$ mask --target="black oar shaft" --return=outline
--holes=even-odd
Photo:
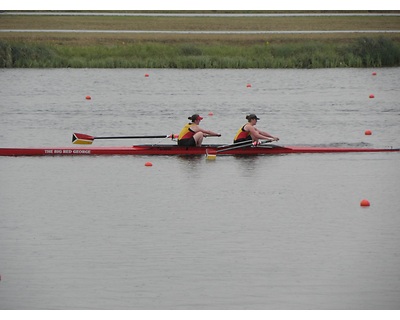
[[[94,137],[92,138],[98,140],[101,139],[135,139],[158,138],[165,138],[170,137],[167,135],[156,135],[152,136],[121,136],[103,137]]]
[[[74,133],[72,138],[72,142],[75,144],[92,144],[93,140],[108,139],[137,139],[166,138],[170,138],[174,139],[178,137],[178,135],[176,134],[164,135],[151,135],[129,136],[107,136],[94,137],[90,135],[78,133]]]
[[[219,147],[218,150],[216,150],[217,153],[220,152],[231,150],[239,148],[244,148],[253,145],[253,141],[251,140],[246,140],[248,141],[243,141],[235,143],[232,144]]]
[[[262,146],[255,143],[254,141],[250,140],[245,140],[247,141],[243,141],[229,145],[222,146],[218,148],[215,152],[218,153],[226,151],[228,151],[236,149],[251,147],[267,147],[263,145]],[[266,142],[262,142],[262,144],[271,142],[273,141],[264,141]]]

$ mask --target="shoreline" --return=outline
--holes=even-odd
[[[257,15],[243,11],[231,17],[229,13],[222,11],[210,13],[197,13],[193,16],[163,11],[146,13],[140,12],[95,12],[26,12],[0,13],[0,68],[221,68],[241,69],[246,68],[331,68],[354,67],[400,67],[400,12],[373,12],[363,11],[339,13],[304,12],[296,14],[292,12],[258,12]]]
[[[310,40],[298,42],[276,43],[265,42],[250,45],[189,43],[181,42],[176,43],[142,42],[127,43],[123,41],[118,44],[88,45],[64,44],[48,41],[43,43],[0,40],[0,68],[149,68],[210,69],[244,69],[293,68],[304,69],[327,68],[343,68],[396,67],[400,66],[400,45],[387,37],[365,37],[357,38],[347,43],[328,43]]]

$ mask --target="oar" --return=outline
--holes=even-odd
[[[222,152],[237,149],[244,148],[252,146],[252,147],[256,147],[259,145],[271,142],[274,140],[269,140],[263,141],[259,143],[258,141],[247,140],[245,141],[244,141],[223,146],[217,148],[217,150],[213,150],[210,152],[207,148],[206,153],[206,159],[208,160],[212,160],[216,159],[216,154]]]
[[[103,137],[95,137],[90,135],[78,133],[74,133],[72,137],[72,143],[75,144],[92,144],[95,139],[97,140],[102,139],[142,139],[163,138],[172,138],[170,139],[178,138],[178,134],[162,135],[138,136],[123,136]]]
[[[231,150],[231,148],[235,149],[237,148],[248,147],[246,146],[256,145],[254,144],[256,143],[251,140],[245,140],[247,141],[243,141],[226,145],[218,147],[218,148],[217,152],[221,152],[227,150]]]

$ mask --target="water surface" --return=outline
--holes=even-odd
[[[0,158],[0,309],[398,309],[400,302],[399,206],[400,154],[305,154],[251,157],[218,156],[216,161],[207,161],[202,157],[147,156]],[[103,136],[178,133],[190,114],[199,113],[205,117],[201,126],[223,133],[221,138],[208,138],[210,142],[229,143],[240,126],[244,124],[246,113],[254,112],[261,118],[258,127],[280,137],[283,145],[400,146],[399,68],[382,69],[276,70],[168,70],[34,69],[0,70],[0,147],[69,146],[73,131]],[[95,145],[123,145],[130,142],[96,140]],[[361,208],[359,204],[364,197],[371,202],[370,208]],[[174,143],[165,139],[155,139],[152,143]],[[363,135],[367,128],[373,132],[372,136]],[[144,167],[146,161],[152,161],[153,167]],[[130,143],[150,143],[141,139]]]

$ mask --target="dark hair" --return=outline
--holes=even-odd
[[[253,119],[260,120],[255,114],[250,114],[246,116],[246,119],[249,121]]]
[[[199,114],[195,114],[190,117],[188,117],[189,120],[194,121],[196,121],[199,117],[201,121],[203,119]]]

